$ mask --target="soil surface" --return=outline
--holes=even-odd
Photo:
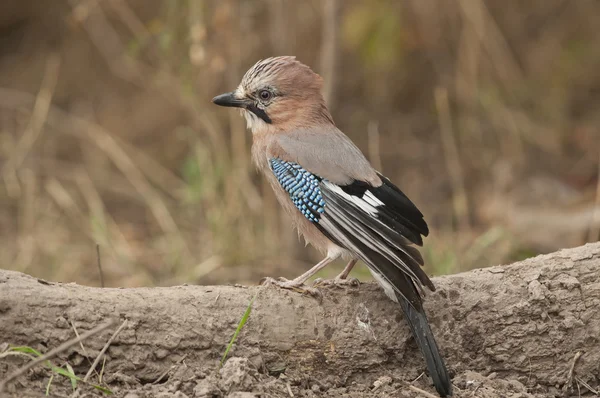
[[[83,377],[115,331],[124,324],[106,351],[106,361],[100,360],[89,380],[109,387],[117,397],[419,397],[436,396],[421,357],[398,308],[374,285],[322,287],[322,301],[297,292],[261,287],[221,286],[182,286],[166,288],[104,289],[49,282],[11,271],[0,271],[0,353],[10,345],[30,346],[44,353],[75,337],[75,328],[80,335],[111,319],[113,326],[62,352],[51,361],[58,366],[70,365],[78,376]],[[426,296],[426,308],[434,332],[452,374],[456,397],[517,397],[592,396],[599,384],[600,364],[600,242],[530,259],[513,265],[488,268],[434,279],[437,291]],[[6,384],[4,395],[18,397],[44,395],[51,373],[41,364]],[[75,394],[68,379],[56,375],[50,388],[50,396],[93,396],[102,394],[79,382]],[[251,298],[256,295],[252,311],[222,368],[218,364]],[[0,380],[30,361],[23,356],[4,356],[0,358]]]

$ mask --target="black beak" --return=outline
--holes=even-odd
[[[252,100],[248,99],[237,99],[234,92],[222,94],[214,97],[212,101],[217,105],[227,107],[234,107],[243,108],[253,113],[267,124],[271,124],[272,122],[270,118],[264,110],[259,108],[254,104]]]
[[[246,100],[236,98],[234,92],[226,93],[217,96],[212,99],[213,103],[220,106],[229,107],[237,107],[242,108],[248,105]]]

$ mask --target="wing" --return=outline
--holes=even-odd
[[[296,163],[271,157],[269,164],[277,180],[288,193],[296,208],[326,236],[338,245],[347,249],[367,264],[374,277],[391,299],[399,304],[405,314],[412,333],[422,353],[437,391],[443,397],[452,395],[452,387],[446,367],[425,314],[419,289],[424,285],[435,291],[434,285],[420,267],[423,263],[421,255],[411,244],[422,244],[421,235],[427,235],[428,229],[421,213],[407,197],[385,177],[378,175],[381,185],[374,186],[359,179],[347,179],[345,184],[339,184],[317,175]],[[337,169],[333,175],[339,175],[344,172]]]
[[[340,246],[345,248],[361,259],[374,271],[392,285],[395,291],[404,297],[417,309],[421,309],[421,299],[415,283],[435,289],[429,278],[422,269],[423,260],[419,251],[410,244],[422,244],[421,235],[427,235],[428,229],[421,213],[404,194],[387,179],[379,174],[382,184],[375,188],[368,183],[356,180],[344,185],[339,185],[312,173],[296,163],[272,157],[269,162],[272,170],[280,184],[288,193],[296,208],[326,236]]]
[[[277,143],[287,155],[286,160],[293,161],[312,173],[337,184],[345,185],[350,184],[355,180],[365,181],[373,185],[379,185],[380,181],[375,171],[359,149],[349,138],[333,125],[318,130],[306,129],[297,130],[284,134],[277,134]]]

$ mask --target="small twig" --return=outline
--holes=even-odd
[[[116,337],[126,325],[128,320],[124,320],[120,327],[116,330],[104,346],[88,371],[86,375],[82,381],[87,382],[88,379],[92,373],[102,357],[107,350],[110,345]]]
[[[103,288],[105,287],[104,280],[103,272],[101,264],[101,257],[100,250],[100,246],[97,242],[96,246],[97,262],[98,269],[99,271],[101,287]]]
[[[407,383],[406,383],[409,389],[422,395],[427,398],[438,398],[437,396],[419,388],[414,386]]]
[[[157,384],[177,366],[183,362],[187,356],[187,354],[185,354],[177,361],[161,374],[152,384]]]
[[[425,375],[425,372],[422,372],[418,377],[411,382],[411,383],[415,383],[417,381]]]
[[[51,350],[45,354],[26,364],[9,375],[5,379],[0,382],[0,392],[2,392],[6,384],[12,380],[22,375],[30,369],[39,364],[44,362],[84,340],[92,336],[101,332],[114,324],[112,320],[109,320],[108,322],[89,331],[76,338],[70,340]]]
[[[290,397],[294,398],[294,395],[291,389],[291,386],[289,381],[286,381],[286,385],[288,393]]]
[[[581,356],[582,354],[579,350],[575,355],[572,361],[570,369],[568,373],[567,381],[564,386],[563,389],[563,394],[565,397],[569,395],[569,390],[573,391],[572,390],[572,385],[575,367],[578,360]]]
[[[579,376],[575,376],[575,380],[582,385],[591,392],[597,396],[600,395],[600,391],[594,389],[586,382],[582,380]]]
[[[71,320],[69,320],[70,323],[75,334],[78,339],[80,336],[77,329],[76,328],[73,321]],[[86,350],[81,341],[80,342],[80,347],[81,347],[83,351],[87,358],[88,354]]]
[[[90,359],[90,356],[83,344],[81,340],[80,342],[80,346],[82,349],[87,361],[91,366],[92,362]],[[69,320],[69,321],[76,336],[79,337],[79,334],[77,329],[73,321],[71,320]],[[100,382],[101,384],[101,379]]]

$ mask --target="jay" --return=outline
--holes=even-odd
[[[453,395],[450,378],[425,314],[421,296],[424,285],[432,291],[436,288],[421,267],[424,263],[421,254],[413,245],[422,246],[422,236],[428,236],[428,228],[422,214],[403,192],[373,167],[354,143],[337,128],[321,94],[322,78],[292,56],[283,56],[261,60],[248,70],[235,91],[217,96],[212,100],[216,105],[240,108],[253,135],[252,158],[257,167],[266,177],[274,189],[279,202],[291,217],[296,228],[306,241],[324,254],[325,258],[304,274],[292,280],[269,280],[284,288],[300,287],[314,274],[339,257],[350,259],[348,265],[336,279],[343,281],[358,260],[362,260],[388,297],[402,308],[414,337],[424,357],[429,374],[438,393],[443,397]]]

